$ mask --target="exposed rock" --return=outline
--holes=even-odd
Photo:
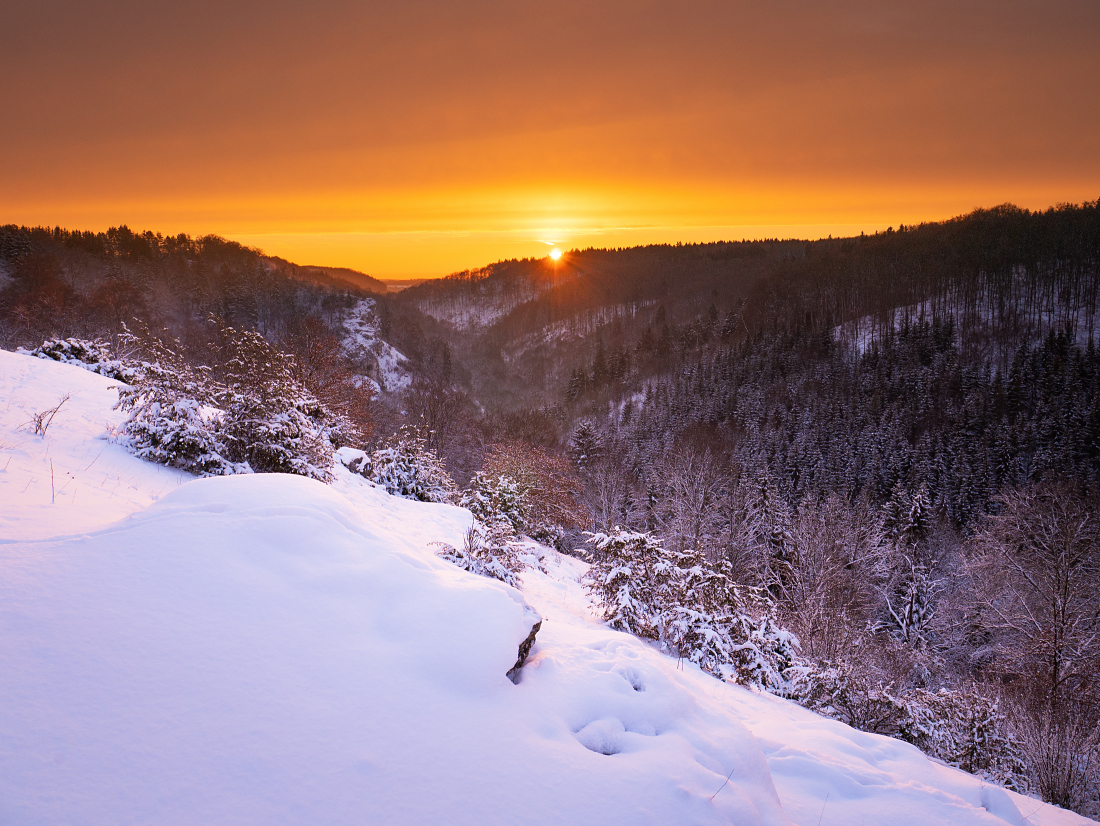
[[[345,446],[338,449],[335,453],[337,459],[353,473],[362,474],[368,463],[368,457],[365,451]]]
[[[519,673],[524,665],[532,647],[535,641],[536,635],[540,629],[542,624],[542,619],[539,619],[532,627],[530,632],[526,638],[519,646],[517,660],[513,667],[508,671],[506,676],[514,683],[518,683]]]

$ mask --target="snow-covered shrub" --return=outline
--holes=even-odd
[[[822,664],[803,663],[791,670],[794,699],[800,704],[820,714],[840,721],[859,730],[896,737],[909,717],[905,703],[892,694],[888,686],[875,683],[846,663]]]
[[[226,383],[221,400],[225,411],[220,428],[227,455],[234,462],[247,465],[255,472],[289,473],[329,481],[333,462],[333,451],[329,431],[343,427],[342,417],[332,414],[296,380],[294,359],[271,346],[258,332],[224,328],[222,334],[227,343]]]
[[[680,657],[696,664],[703,670],[724,680],[730,674],[730,664],[734,657],[734,645],[728,634],[726,624],[710,612],[673,604],[662,615],[662,632],[666,639],[674,642],[673,653]]]
[[[663,572],[668,567],[662,558],[661,543],[650,534],[617,528],[610,533],[587,533],[588,541],[593,547],[593,561],[585,580],[586,586],[602,607],[602,618],[610,627],[645,638],[656,638],[659,634],[659,616],[665,605],[659,605],[659,587],[655,580],[655,569],[659,564]]]
[[[507,522],[500,521],[488,526],[476,521],[466,532],[462,549],[441,542],[437,554],[461,568],[475,574],[499,580],[514,587],[518,587],[517,575],[525,568],[515,536]]]
[[[794,691],[788,674],[797,661],[798,639],[777,623],[764,590],[740,587],[731,581],[726,564],[712,566],[703,562],[698,554],[672,552],[650,534],[618,528],[609,534],[590,533],[588,542],[593,546],[593,562],[585,583],[602,607],[604,621],[614,628],[643,637],[659,639],[667,651],[695,663],[718,678],[788,696]]]
[[[228,455],[241,464],[245,464],[255,472],[296,474],[327,481],[331,480],[332,446],[324,436],[323,427],[315,416],[310,415],[308,406],[290,405],[278,412],[252,398],[237,396],[223,418],[222,432]]]
[[[914,744],[927,753],[951,765],[1022,792],[1026,792],[1026,770],[1020,755],[1007,732],[1007,723],[997,704],[973,689],[941,689],[935,692],[915,688],[903,694],[902,700],[907,712],[897,737]]]
[[[724,679],[732,680],[744,685],[750,685],[780,696],[789,697],[795,692],[791,678],[793,669],[798,662],[798,639],[780,624],[770,614],[754,617],[745,613],[737,613],[722,618],[733,645],[731,662],[728,669],[722,675]]]
[[[117,440],[139,457],[147,461],[183,469],[198,475],[225,475],[244,470],[224,458],[224,446],[218,435],[218,420],[220,412],[204,406],[193,398],[168,399],[152,394],[143,394],[136,388],[132,390],[121,390],[128,396],[119,403],[125,409],[131,409],[131,414],[118,430]]]
[[[1006,719],[993,701],[972,689],[930,691],[918,688],[898,691],[874,681],[849,664],[816,666],[804,663],[792,671],[795,699],[804,706],[860,730],[889,736],[912,743],[926,753],[949,764],[1020,791],[1026,791],[1025,766],[1007,731]]]
[[[117,430],[116,439],[142,458],[204,475],[220,475],[245,472],[277,472],[299,474],[328,482],[333,461],[332,436],[346,427],[342,416],[327,411],[295,378],[293,360],[267,343],[259,333],[222,326],[218,329],[221,339],[217,374],[209,367],[195,364],[184,355],[178,342],[167,342],[140,328],[137,335],[126,331],[126,340],[147,358],[133,376],[132,383],[119,389],[119,407],[130,414]]]
[[[19,349],[24,354],[78,366],[104,376],[128,383],[134,381],[139,367],[111,357],[109,349],[105,342],[99,340],[65,339],[56,338],[44,341],[40,346],[31,350]]]
[[[771,604],[763,589],[740,586],[730,578],[728,563],[706,564],[696,554],[679,554],[677,566],[672,568],[674,601],[662,614],[660,625],[666,646],[720,679],[756,687],[782,696],[790,696],[794,691],[788,674],[798,660],[798,639],[776,621]]]
[[[220,432],[223,415],[217,407],[217,387],[206,368],[193,366],[180,354],[179,349],[146,334],[142,340],[146,354],[151,360],[145,363],[129,385],[120,386],[117,407],[130,414],[117,429],[115,439],[144,460],[183,469],[199,475],[225,475],[242,470],[225,457],[225,444]]]
[[[479,471],[472,479],[468,488],[462,495],[460,504],[471,511],[476,518],[486,524],[502,519],[507,520],[517,534],[524,532],[525,524],[525,496],[516,480],[504,475],[491,476]]]
[[[360,473],[384,488],[389,494],[426,502],[453,503],[458,499],[458,488],[447,472],[437,454],[426,446],[426,441],[407,428],[403,428],[392,445],[376,450],[370,454]]]

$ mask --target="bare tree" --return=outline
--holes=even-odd
[[[569,460],[563,456],[552,454],[538,446],[520,442],[507,442],[492,445],[487,452],[481,472],[492,479],[503,476],[515,482],[525,501],[525,520],[531,536],[542,541],[556,544],[566,531],[586,526],[587,516],[581,503],[581,484]]]
[[[722,474],[719,462],[710,449],[689,442],[676,449],[656,470],[658,496],[654,511],[659,531],[676,551],[700,550],[711,545],[710,539],[719,532],[720,526],[717,504],[721,492]]]
[[[835,496],[821,503],[805,502],[800,509],[791,530],[793,548],[791,572],[781,597],[781,605],[784,621],[799,637],[805,654],[818,660],[835,661],[857,648],[866,631],[876,606],[875,582],[882,577],[876,566],[877,559],[874,524],[865,514],[851,510],[846,503]]]
[[[1031,761],[1038,789],[1047,801],[1076,808],[1099,758],[1096,729],[1100,706],[1097,690],[1100,674],[1100,522],[1096,498],[1083,496],[1067,483],[1046,483],[998,497],[999,515],[988,517],[973,540],[969,571],[975,586],[984,620],[992,636],[993,658],[990,666],[1006,684],[1023,718],[1020,732]]]
[[[468,400],[465,394],[446,383],[433,377],[420,377],[403,394],[404,404],[411,422],[422,430],[430,448],[438,451],[452,441],[456,430],[460,425],[460,420]]]
[[[356,426],[355,440],[360,445],[365,443],[374,431],[374,409],[372,388],[351,372],[344,360],[340,340],[316,316],[307,316],[297,322],[284,343],[284,347],[295,356],[294,369],[295,377],[331,410],[340,412]]]
[[[586,476],[586,498],[591,514],[591,522],[597,530],[609,531],[618,526],[625,526],[624,511],[629,498],[632,481],[628,472],[612,457],[605,456],[588,464]]]
[[[750,583],[755,584],[761,579],[759,554],[754,546],[757,532],[754,510],[754,496],[750,485],[738,476],[726,474],[716,504],[716,513],[719,524],[719,530],[716,543],[720,555],[729,563],[731,575],[736,582],[744,584]]]

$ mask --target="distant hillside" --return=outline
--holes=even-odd
[[[102,339],[117,347],[124,328],[146,327],[180,341],[190,352],[207,353],[217,326],[209,323],[213,319],[236,330],[256,330],[270,342],[312,366],[336,363],[362,380],[373,381],[384,393],[396,394],[406,388],[432,360],[441,358],[443,346],[421,329],[420,321],[435,325],[432,319],[391,306],[385,283],[352,269],[300,265],[213,235],[197,237],[136,232],[123,225],[103,232],[0,225],[0,348],[35,347],[50,337]],[[377,419],[386,436],[399,425],[384,423],[381,399]]]
[[[274,256],[269,256],[270,260],[292,268],[291,272],[293,276],[321,286],[337,289],[345,289],[352,288],[379,295],[389,293],[389,288],[385,282],[351,268],[339,267],[329,267],[314,265],[296,265]]]
[[[894,229],[872,235],[815,241],[771,240],[570,251],[557,263],[544,259],[509,260],[410,287],[393,300],[437,320],[437,334],[447,337],[457,359],[471,369],[473,394],[486,405],[508,409],[559,403],[576,370],[592,373],[599,351],[623,361],[629,351],[633,364],[616,383],[622,393],[639,392],[640,382],[667,369],[666,360],[694,354],[716,330],[727,343],[762,334],[835,335],[837,330],[864,344],[892,327],[899,315],[952,318],[964,358],[1007,364],[1020,346],[1068,329],[1071,339],[1085,342],[1095,333],[1100,311],[1100,204],[1095,202],[1032,212],[1008,204],[944,221]]]
[[[394,293],[399,292],[407,288],[412,287],[434,279],[422,278],[411,278],[407,279],[386,279],[385,282],[390,293]]]
[[[114,334],[135,318],[155,328],[168,328],[175,335],[187,337],[200,329],[211,314],[238,328],[258,329],[275,341],[285,336],[308,314],[332,316],[340,307],[353,305],[362,290],[348,283],[336,289],[301,277],[295,264],[263,256],[262,252],[213,235],[195,238],[184,235],[166,236],[116,227],[102,233],[10,226],[0,227],[0,271],[8,274],[0,291],[0,341],[9,345],[32,344],[54,335],[89,337]]]

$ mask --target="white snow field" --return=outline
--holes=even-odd
[[[1088,821],[930,761],[910,745],[849,729],[782,700],[725,684],[597,622],[579,580],[585,564],[542,548],[545,570],[525,573],[521,591],[459,570],[435,556],[435,540],[458,544],[472,517],[463,509],[396,499],[340,467],[331,487],[296,476],[258,475],[197,480],[138,460],[101,437],[118,418],[111,381],[75,367],[0,352],[0,824],[497,824],[1080,824]],[[545,620],[517,685],[505,677],[536,614]],[[24,424],[67,392],[70,396],[44,437],[34,435]]]

